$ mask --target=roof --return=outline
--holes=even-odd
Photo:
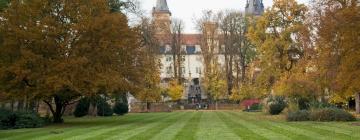
[[[159,12],[166,12],[170,13],[170,11],[168,7],[167,2],[166,0],[157,0],[156,7],[154,7],[154,11]]]
[[[201,41],[201,35],[199,34],[183,34],[182,37],[182,41],[183,43],[181,44],[188,45],[200,45]]]
[[[185,45],[191,45],[189,46],[200,45],[201,43],[201,34],[181,34],[181,41],[182,43],[180,44]],[[169,46],[171,43],[171,35],[162,34],[158,34],[157,37],[159,41],[160,41],[162,45],[168,44]]]

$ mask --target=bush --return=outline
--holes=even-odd
[[[325,109],[320,109],[312,111],[310,115],[310,120],[315,121],[355,121],[356,119],[353,115],[341,109],[335,108],[323,108]]]
[[[262,105],[258,103],[254,103],[256,104],[252,104],[250,107],[250,110],[262,110]]]
[[[15,127],[13,128],[35,128],[42,127],[44,125],[44,121],[37,113],[29,112],[18,112],[16,113],[18,117],[15,123]]]
[[[106,99],[100,99],[97,104],[97,115],[100,116],[112,116],[113,114],[113,110],[112,110],[110,105],[104,100]]]
[[[37,113],[29,112],[20,112],[22,111],[17,112],[13,112],[6,110],[0,109],[0,129],[9,129],[28,128],[36,128],[41,127],[44,125],[44,121]]]
[[[77,117],[81,117],[85,116],[89,113],[90,101],[88,98],[83,98],[79,100],[79,102],[76,107],[74,112],[74,116]]]
[[[310,112],[306,110],[298,110],[300,111],[290,112],[289,113],[287,116],[287,121],[308,121],[310,120],[309,115],[310,117]]]
[[[310,109],[310,103],[309,99],[305,98],[301,98],[299,99],[298,100],[298,106],[299,110],[306,110]]]
[[[290,121],[355,121],[356,119],[353,115],[341,109],[335,108],[322,108],[324,109],[320,109],[309,111],[303,110],[289,113],[287,117],[287,120]]]
[[[331,108],[336,108],[336,106],[332,104],[325,102],[314,101],[310,103],[311,110],[312,109],[316,109],[314,110],[318,109]]]
[[[277,115],[281,113],[285,108],[287,105],[284,97],[280,96],[273,96],[275,97],[270,97],[268,101],[268,110],[271,115]]]
[[[116,103],[113,109],[113,112],[117,114],[118,115],[123,115],[127,113],[128,113],[129,109],[128,111],[128,105],[124,103]]]

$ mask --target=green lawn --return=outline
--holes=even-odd
[[[54,125],[43,128],[33,129],[5,130],[0,130],[0,139],[16,140],[33,139],[39,140],[74,139],[78,140],[87,139],[91,139],[95,140],[104,139],[130,139],[135,140],[148,139],[157,140],[162,139],[166,140],[177,139],[192,140],[190,139],[212,140],[227,140],[272,139],[276,140],[285,139],[297,139],[302,140],[313,139],[336,140],[334,139],[345,140],[349,139],[356,140],[360,140],[360,126],[356,126],[359,122],[331,122],[327,123],[313,122],[285,122],[281,116],[268,116],[261,113],[249,113],[229,111],[204,111],[192,112],[157,113],[129,114],[121,117],[95,118],[66,118],[66,123],[61,125]]]

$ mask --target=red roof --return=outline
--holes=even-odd
[[[200,45],[201,41],[200,42],[201,36],[200,34],[183,34],[182,36],[183,44],[186,45]]]
[[[181,45],[200,45],[201,41],[200,42],[201,38],[201,34],[183,34],[181,35],[182,41]],[[167,35],[163,34],[164,35],[157,35],[157,37],[160,41],[161,42],[164,44],[172,44],[170,43],[171,41],[171,35]]]

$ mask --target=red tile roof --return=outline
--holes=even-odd
[[[200,45],[201,41],[200,42],[201,38],[201,34],[182,34],[181,39],[182,37],[182,43],[180,44],[185,45]],[[162,44],[171,44],[171,36],[169,35],[157,35],[160,42],[162,42]]]
[[[201,41],[200,42],[201,36],[200,34],[184,34],[182,35],[182,39],[183,43],[181,44],[188,45],[200,45]]]

